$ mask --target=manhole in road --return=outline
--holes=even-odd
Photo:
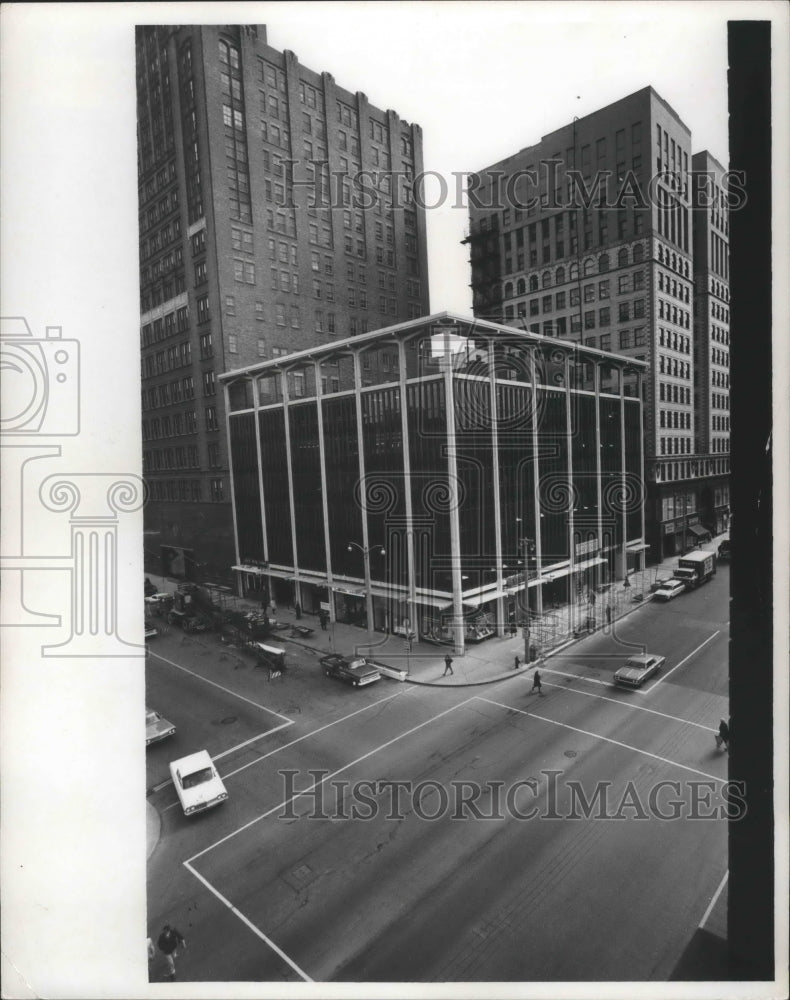
[[[566,750],[564,753],[565,756],[569,758],[574,758],[578,755],[576,750]]]
[[[214,720],[213,724],[218,725],[230,725],[235,723],[238,721],[238,717],[234,716],[227,716],[218,720]]]
[[[308,864],[304,863],[289,872],[283,872],[280,876],[291,888],[298,892],[306,887],[317,878],[318,872],[314,871]]]

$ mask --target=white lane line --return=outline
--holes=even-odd
[[[323,726],[270,751],[241,766],[235,770],[221,776],[223,782],[249,767],[259,763],[269,757],[329,728],[392,699],[412,692],[416,688],[403,688],[394,693]],[[151,789],[153,794],[172,784],[172,780],[168,779]],[[261,734],[265,736],[287,727],[287,723]],[[179,804],[177,800],[169,806],[163,807],[162,811],[167,811],[174,806]],[[218,759],[231,751],[227,751],[221,755],[218,755],[214,760]],[[239,746],[243,746],[259,737],[254,738]]]
[[[558,670],[554,668],[544,667],[543,670],[544,673],[551,673],[570,678],[596,684],[610,688],[611,688],[612,682],[599,680],[568,672]]]
[[[295,720],[289,720],[274,728],[259,734],[218,754],[213,756],[212,759],[215,762],[263,738],[295,724]]]
[[[565,685],[553,684],[549,682],[544,682],[545,686],[586,697],[613,703],[626,708],[654,714],[670,720],[699,728],[715,734],[719,729],[685,719],[629,702],[569,687]]]
[[[504,709],[517,712],[526,716],[606,742],[682,769],[717,782],[726,783],[729,779],[716,776],[677,762],[631,745],[588,731],[543,716],[494,701],[477,695],[476,699]]]
[[[402,739],[418,731],[428,725],[466,705],[474,699],[471,697],[445,710],[376,747],[318,781],[244,824],[236,830],[217,841],[188,859],[189,863],[194,861],[281,809],[300,797],[309,794],[321,785]]]
[[[186,861],[183,865],[239,919],[257,936],[264,942],[292,968],[304,981],[312,983],[314,980],[308,975],[281,949],[257,927],[210,883]]]
[[[208,679],[199,674],[156,653],[151,653],[150,655],[198,679],[223,691],[228,694],[261,710],[273,715],[290,723],[294,721],[283,715],[260,704],[221,685],[214,681]]]
[[[294,722],[287,722],[282,724],[255,736],[218,754],[212,756],[212,760],[215,762],[263,738],[271,735],[294,724]],[[156,793],[173,784],[172,779],[167,779],[150,789],[152,793]],[[163,812],[168,810],[179,803],[177,801],[169,806],[164,807]],[[228,776],[221,776],[223,779]]]
[[[234,776],[249,767],[256,765],[271,756],[295,745],[330,728],[393,699],[404,696],[415,691],[416,687],[400,688],[393,694],[387,696],[329,723],[322,726],[262,755],[222,777],[227,778]]]
[[[727,870],[724,874],[720,883],[703,916],[698,929],[704,929],[705,925],[723,890],[728,880],[729,871]]]
[[[648,693],[655,689],[659,684],[667,679],[674,671],[678,669],[715,637],[720,634],[720,630],[717,630],[705,640],[674,667],[669,671],[658,678],[649,688],[645,689],[644,693]]]

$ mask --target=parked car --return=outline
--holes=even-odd
[[[719,559],[723,561],[729,561],[731,554],[731,544],[729,539],[724,539],[719,545],[717,554]]]
[[[614,676],[615,683],[630,687],[639,687],[662,667],[665,661],[665,657],[652,654],[638,654],[630,657],[624,666],[615,671]]]
[[[324,669],[326,675],[346,681],[356,687],[367,685],[379,680],[381,675],[378,669],[362,657],[352,659],[338,654],[329,654],[320,658],[319,662]]]
[[[686,584],[681,580],[673,580],[664,582],[654,593],[655,600],[668,601],[682,593],[686,590]]]
[[[162,740],[175,734],[177,728],[157,712],[146,707],[146,746]]]
[[[185,815],[190,815],[218,805],[228,799],[228,793],[207,751],[203,750],[169,763],[170,774]]]

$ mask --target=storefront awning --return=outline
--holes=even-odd
[[[626,545],[627,551],[632,552],[636,552],[645,550],[649,548],[649,544],[642,542],[631,542]]]
[[[700,525],[695,524],[693,525],[688,525],[687,530],[693,534],[698,537],[710,537],[709,531]]]
[[[583,570],[593,566],[601,564],[606,562],[606,559],[600,557],[596,557],[585,561],[575,563],[573,569],[574,572]]]
[[[479,611],[479,603],[472,604],[464,602],[461,607],[464,615]],[[453,610],[454,606],[453,601],[447,604],[438,608],[438,610],[442,613]]]
[[[231,567],[232,570],[237,571],[254,574],[263,575],[267,574],[268,570],[259,566],[240,564],[242,565],[235,565]]]

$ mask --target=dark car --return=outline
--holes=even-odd
[[[355,687],[367,685],[379,680],[381,675],[378,669],[362,657],[352,659],[338,654],[329,654],[321,657],[319,661],[327,676],[334,677],[345,681]]]

